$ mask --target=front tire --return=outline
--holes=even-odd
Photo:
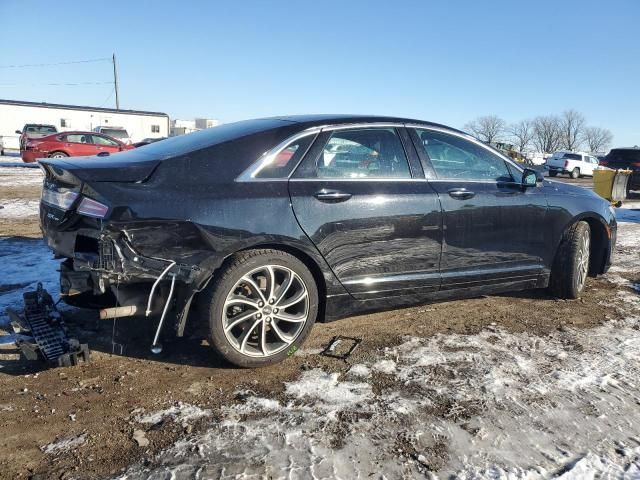
[[[573,179],[577,179],[580,175],[580,169],[576,167],[577,168],[574,168],[570,174],[570,177]]]
[[[65,158],[69,156],[65,152],[57,151],[58,152],[53,152],[48,156],[51,158]]]
[[[209,322],[209,336],[212,347],[229,362],[240,367],[261,367],[279,362],[296,352],[309,334],[317,317],[318,309],[318,290],[313,276],[305,264],[295,257],[284,252],[276,250],[265,249],[243,252],[237,255],[205,290],[202,295]]]
[[[590,257],[590,244],[591,234],[588,222],[580,221],[570,227],[565,234],[557,251],[551,273],[550,288],[553,295],[563,299],[577,299],[584,288],[589,269]]]

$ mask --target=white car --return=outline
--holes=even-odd
[[[593,170],[598,167],[599,163],[597,157],[581,152],[557,151],[547,160],[546,165],[550,177],[555,177],[558,173],[566,174],[575,179],[581,176],[593,176]]]
[[[132,140],[128,133],[126,129],[122,127],[106,126],[99,126],[94,128],[94,132],[101,133],[116,139],[128,145],[132,145]]]

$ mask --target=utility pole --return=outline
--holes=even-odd
[[[113,67],[114,85],[115,93],[116,109],[120,110],[119,109],[119,101],[118,82],[117,73],[116,60],[115,53],[113,53],[112,59],[113,63]]]

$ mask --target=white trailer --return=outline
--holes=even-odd
[[[160,138],[169,136],[169,117],[166,113],[93,107],[8,100],[0,100],[0,136],[3,140],[5,149],[19,149],[19,135],[14,132],[22,129],[25,124],[30,123],[54,125],[60,131],[78,130],[83,131],[91,131],[98,126],[117,127],[125,128],[134,143],[146,138]]]

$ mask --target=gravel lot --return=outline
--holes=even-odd
[[[162,355],[150,355],[151,325],[142,321],[99,322],[92,312],[64,308],[72,333],[90,344],[93,356],[90,365],[48,370],[7,353],[0,358],[0,428],[0,478],[89,478],[118,476],[124,478],[435,478],[583,478],[596,475],[606,478],[640,478],[640,398],[637,393],[640,368],[640,258],[636,249],[640,227],[639,203],[621,210],[616,267],[603,278],[590,280],[580,301],[558,301],[539,291],[448,302],[356,317],[316,327],[306,347],[284,364],[258,370],[237,370],[217,360],[194,325],[185,340],[166,339]],[[40,170],[9,167],[11,157],[0,161],[0,240],[0,255],[11,282],[0,280],[0,324],[5,307],[19,304],[22,291],[42,280],[55,293],[56,262],[38,237],[37,208]],[[322,357],[317,353],[336,334],[362,337],[362,345],[347,362]]]

